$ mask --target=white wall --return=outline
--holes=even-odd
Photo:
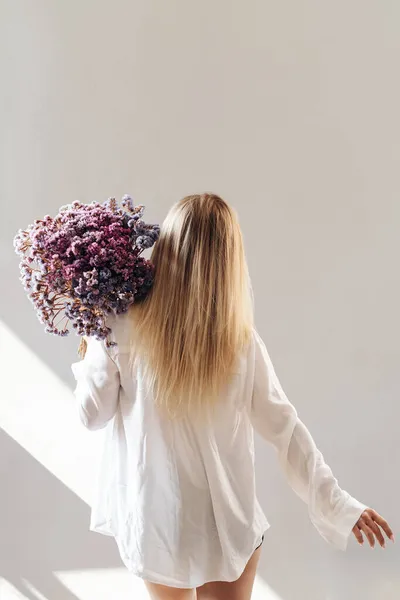
[[[239,209],[256,296],[258,327],[268,345],[283,384],[345,488],[383,513],[398,531],[400,385],[397,374],[400,289],[397,264],[399,254],[400,70],[399,4],[391,0],[283,1],[241,0],[80,0],[0,0],[1,122],[1,315],[4,354],[9,347],[4,331],[19,340],[15,359],[21,363],[20,378],[26,377],[24,362],[33,351],[45,373],[53,372],[56,390],[73,386],[68,366],[75,356],[75,341],[45,337],[21,289],[11,242],[16,229],[72,200],[92,201],[129,192],[146,205],[148,221],[162,220],[171,203],[188,193],[210,190],[221,194]],[[120,564],[108,540],[91,541],[92,555],[87,560],[85,526],[87,506],[70,492],[55,464],[45,463],[55,447],[69,456],[68,436],[55,436],[51,418],[38,436],[34,416],[19,423],[29,401],[43,412],[39,382],[49,376],[38,376],[31,399],[27,385],[3,390],[0,447],[0,484],[10,492],[0,500],[5,538],[0,530],[0,560],[5,600],[20,586],[27,598],[41,597],[18,582],[22,577],[50,599],[92,598],[100,580],[102,591]],[[392,600],[400,598],[399,547],[373,551],[351,544],[348,554],[339,554],[327,547],[308,523],[306,511],[283,482],[270,451],[260,444],[258,466],[260,498],[273,526],[266,539],[260,575],[279,600]],[[9,550],[22,513],[27,542],[21,566],[18,549]],[[37,489],[42,491],[27,513],[18,499]],[[31,455],[47,466],[61,482],[35,463]],[[3,381],[10,362],[3,363]],[[78,574],[87,573],[85,586]]]

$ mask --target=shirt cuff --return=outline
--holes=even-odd
[[[363,513],[368,507],[354,498],[350,496],[349,497],[335,519],[335,533],[331,541],[339,550],[346,551],[350,537],[352,533],[352,530]]]

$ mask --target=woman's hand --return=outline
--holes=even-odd
[[[353,529],[353,533],[360,545],[364,543],[363,533],[365,535],[371,547],[374,548],[376,541],[377,540],[383,549],[385,546],[385,539],[382,530],[391,541],[394,542],[394,536],[392,531],[385,519],[372,509],[366,509]]]

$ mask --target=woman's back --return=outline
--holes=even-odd
[[[99,385],[95,412],[84,384],[76,392],[81,398],[81,417],[86,426],[93,429],[104,426],[104,420],[115,409],[115,416],[106,429],[105,450],[100,470],[99,495],[92,516],[92,529],[112,535],[116,538],[123,558],[128,568],[145,579],[175,587],[198,587],[207,581],[236,579],[243,570],[251,554],[260,542],[268,524],[257,502],[255,492],[253,430],[251,422],[252,394],[254,385],[255,343],[254,337],[238,360],[236,369],[221,395],[221,399],[200,418],[194,415],[171,418],[154,401],[152,386],[146,382],[144,361],[137,361],[132,373],[130,314],[116,317],[111,324],[116,345],[108,349],[100,342],[90,341],[84,363],[91,380],[107,381],[107,386],[103,391]],[[115,392],[110,385],[111,380],[119,387],[117,405],[110,406],[110,399]]]

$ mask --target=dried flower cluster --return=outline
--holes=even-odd
[[[132,303],[145,297],[153,282],[153,265],[140,255],[144,249],[151,247],[159,237],[159,225],[148,225],[142,220],[144,206],[134,206],[130,196],[124,196],[120,207],[114,198],[104,203],[83,204],[78,202],[62,207],[57,217],[46,216],[41,220],[37,220],[24,231],[20,230],[14,240],[14,247],[20,258],[21,280],[41,322],[46,325],[46,332],[62,336],[68,335],[70,324],[80,336],[94,336],[98,339],[107,339],[111,331],[106,323],[107,315],[125,313]]]

